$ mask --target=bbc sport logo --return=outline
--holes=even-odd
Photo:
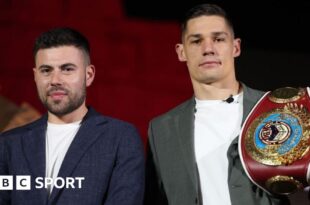
[[[82,188],[82,184],[85,179],[85,177],[68,177],[64,178],[60,177],[56,177],[55,179],[47,177],[36,177],[35,180],[34,186],[36,189],[40,189],[44,188],[46,189],[51,186],[52,186],[59,189],[63,188],[68,189],[80,189]],[[31,176],[25,175],[18,175],[14,178],[13,176],[7,175],[1,175],[0,178],[0,190],[13,190],[15,183],[15,189],[18,190],[31,190]]]

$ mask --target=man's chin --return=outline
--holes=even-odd
[[[54,115],[58,116],[60,116],[58,117],[63,116],[73,111],[65,109],[48,109],[48,111]]]
[[[47,106],[48,111],[53,114],[59,116],[60,116],[70,113],[72,111],[69,106],[68,106],[63,103],[59,102],[60,103],[55,102],[52,104],[49,103]]]

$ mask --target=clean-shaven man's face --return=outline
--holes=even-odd
[[[223,17],[212,15],[214,16],[202,16],[191,19],[187,22],[187,27],[185,32],[183,35],[183,40],[182,44],[177,44],[176,47],[177,54],[180,61],[185,61],[188,67],[190,76],[193,83],[202,83],[209,84],[217,82],[224,82],[236,77],[235,76],[234,58],[240,55],[240,39],[234,39],[233,32]]]

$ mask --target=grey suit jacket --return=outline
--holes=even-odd
[[[155,204],[160,205],[168,204],[171,205],[182,205],[203,204],[201,194],[199,182],[199,175],[196,163],[194,148],[194,122],[195,102],[194,98],[192,98],[166,113],[152,120],[149,127],[149,135],[148,148],[146,167],[146,180],[145,203],[147,205]],[[248,179],[240,161],[238,150],[238,137],[236,137],[228,149],[227,156],[229,160],[228,183],[232,205],[278,205],[289,204],[288,198],[270,196],[257,187]],[[243,85],[244,98],[243,101],[243,121],[257,101],[262,96],[263,92],[249,88]]]

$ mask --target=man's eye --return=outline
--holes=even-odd
[[[202,41],[199,39],[191,41],[191,44],[198,44]]]
[[[221,42],[225,41],[225,38],[216,38],[215,41],[217,42]]]
[[[41,69],[40,72],[44,74],[47,74],[51,72],[51,69],[47,68],[43,68],[45,69]]]
[[[70,67],[66,67],[62,69],[62,71],[68,73],[66,72],[70,72],[74,70],[74,69]]]

